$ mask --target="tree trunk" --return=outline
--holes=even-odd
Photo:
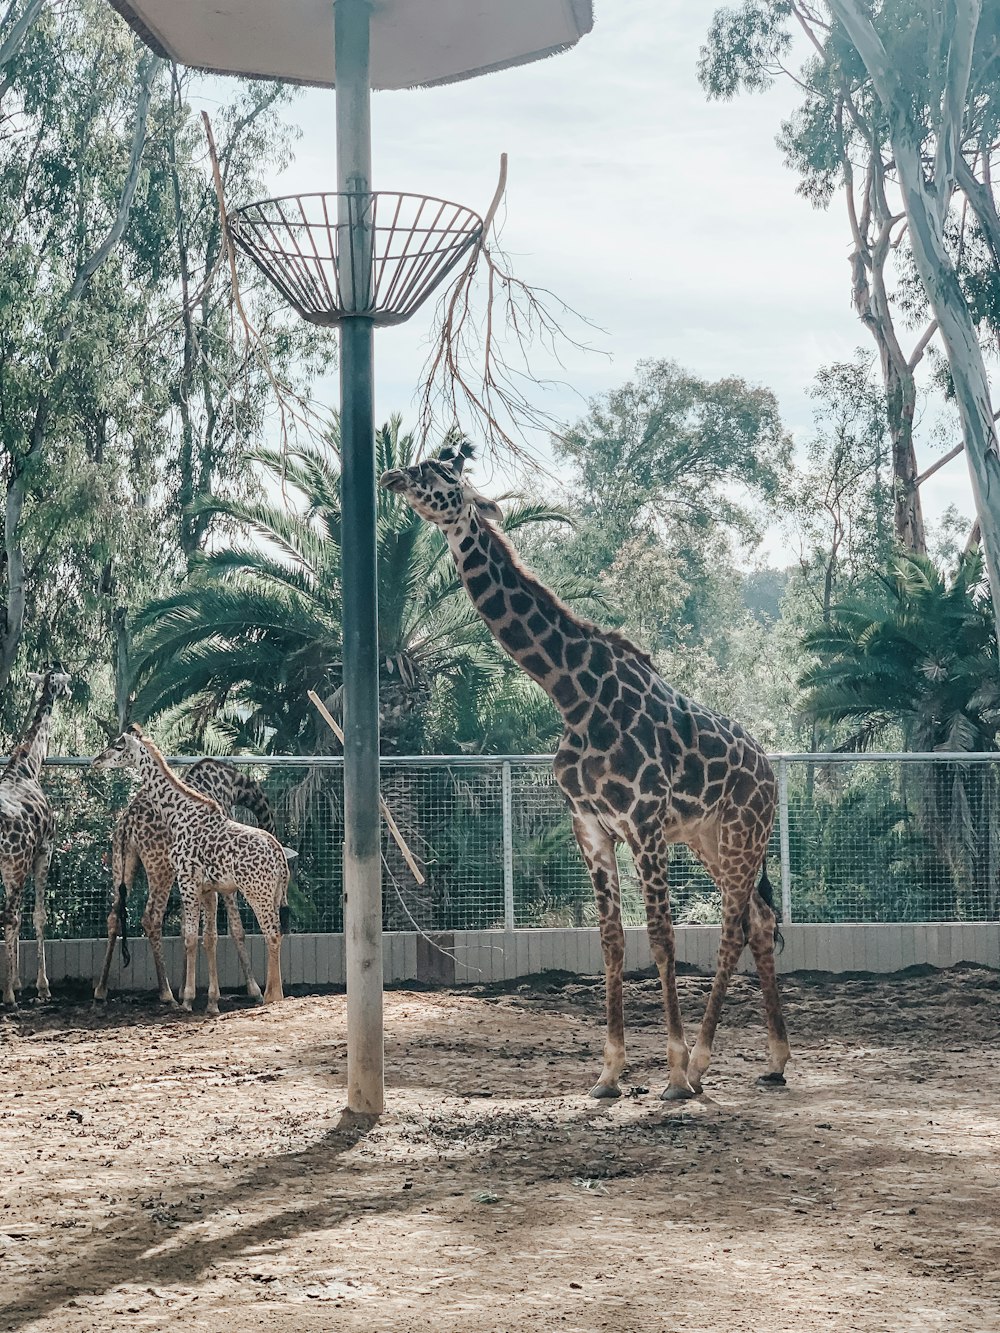
[[[888,56],[865,7],[857,0],[829,0],[830,10],[845,29],[863,61],[888,117],[894,157],[909,227],[910,242],[916,268],[939,325],[950,366],[982,536],[983,553],[993,597],[994,615],[1000,617],[1000,457],[986,371],[973,320],[945,241],[945,224],[958,155],[956,147],[967,90],[972,47],[980,13],[978,0],[956,6],[949,36],[947,82],[942,96],[932,185],[925,177],[921,151],[921,136]]]

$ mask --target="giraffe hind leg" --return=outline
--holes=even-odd
[[[745,870],[738,866],[730,870],[724,863],[722,867],[710,866],[722,893],[723,919],[716,971],[708,1002],[698,1034],[689,1059],[688,1074],[691,1085],[697,1091],[701,1091],[703,1077],[710,1063],[712,1047],[728,985],[747,941],[745,923],[748,903],[752,888],[752,880],[748,882]]]
[[[248,996],[262,1001],[262,993],[254,975],[245,940],[245,934],[235,893],[224,894],[230,936],[234,943],[245,980]]]
[[[760,980],[767,1024],[769,1061],[767,1072],[758,1078],[758,1083],[767,1086],[781,1086],[785,1084],[784,1072],[790,1053],[777,985],[775,962],[775,939],[777,932],[776,915],[769,900],[755,888],[749,904],[748,939]]]
[[[202,892],[201,907],[204,920],[203,938],[202,942],[208,968],[208,989],[206,1013],[210,1016],[217,1016],[219,1012],[220,990],[217,960],[218,918],[218,893],[213,889],[207,889]]]
[[[36,997],[39,1002],[48,1002],[51,998],[46,966],[45,953],[46,889],[53,848],[49,842],[35,859],[33,867],[35,888],[33,919],[35,931],[37,956]]]
[[[642,886],[651,954],[660,978],[668,1040],[668,1085],[662,1095],[662,1100],[679,1100],[696,1096],[687,1076],[688,1056],[679,1004],[676,980],[675,937],[670,906],[668,882],[669,862],[669,847],[660,821],[656,820],[641,829],[630,839],[637,872]]]
[[[3,915],[6,961],[6,971],[3,993],[3,1003],[12,1010],[17,1008],[16,992],[20,989],[19,954],[19,941],[23,895],[24,875],[19,875],[15,869],[5,869],[2,876],[5,889],[5,898]]]

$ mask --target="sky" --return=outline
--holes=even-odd
[[[782,119],[797,106],[798,91],[789,80],[730,103],[708,102],[697,80],[698,56],[714,5],[687,0],[597,0],[595,28],[572,50],[549,60],[442,88],[373,94],[373,187],[433,194],[485,211],[495,188],[500,152],[507,152],[510,170],[500,238],[519,278],[548,288],[597,327],[576,326],[598,351],[565,350],[562,368],[540,353],[532,365],[539,379],[560,379],[560,387],[539,393],[539,405],[568,423],[582,416],[588,400],[628,381],[640,359],[670,358],[703,378],[735,375],[773,390],[797,443],[809,437],[813,416],[807,390],[819,367],[873,346],[850,306],[848,225],[841,201],[820,212],[795,193],[796,179],[774,142]],[[376,411],[380,420],[397,410],[413,423],[434,302],[430,301],[409,323],[376,333]],[[302,130],[293,161],[270,182],[276,193],[335,188],[334,101],[331,91],[308,90],[294,102],[292,115]],[[964,458],[939,471],[923,501],[932,519],[950,503],[972,510]],[[921,469],[947,446],[939,443],[920,452]],[[337,385],[329,383],[320,395],[335,403]],[[776,558],[781,540],[772,534],[767,544]]]

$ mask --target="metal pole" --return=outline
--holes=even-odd
[[[510,763],[505,761],[501,767],[503,883],[504,899],[504,929],[511,932],[515,927],[514,904],[512,816],[512,776]]]
[[[347,1069],[349,1110],[365,1114],[381,1114],[384,1104],[384,1071],[381,864],[379,812],[379,745],[373,353],[372,322],[362,316],[343,320],[340,340],[343,627],[345,844],[344,849],[344,902],[347,987]],[[363,220],[366,209],[351,210],[343,192],[368,192],[371,187],[369,44],[370,0],[334,0],[337,152],[340,236],[348,236],[353,273],[358,256],[369,253]]]
[[[792,913],[789,830],[788,814],[789,810],[788,795],[788,760],[782,756],[778,761],[779,829],[780,863],[780,878],[782,913],[782,919],[785,924],[792,924]]]

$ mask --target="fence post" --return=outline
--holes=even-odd
[[[792,921],[791,879],[788,810],[788,760],[781,756],[778,761],[778,773],[780,870],[781,901],[783,922],[789,925]]]
[[[504,929],[511,932],[515,927],[514,906],[512,810],[512,776],[510,763],[504,760],[501,771],[502,807],[502,842],[504,909]]]

